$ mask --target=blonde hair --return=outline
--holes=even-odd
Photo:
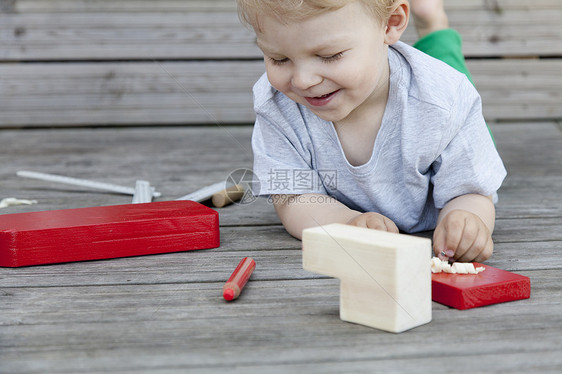
[[[386,20],[390,17],[392,6],[395,0],[237,0],[238,12],[241,21],[246,25],[259,30],[259,17],[264,14],[272,15],[286,22],[297,22],[330,11],[335,11],[355,1],[359,1],[381,21]]]

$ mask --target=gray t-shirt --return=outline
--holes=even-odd
[[[472,193],[489,196],[496,193],[506,175],[506,171],[493,143],[483,117],[480,97],[465,75],[445,64],[399,41],[389,48],[390,84],[388,101],[370,160],[361,166],[352,166],[346,159],[333,124],[318,117],[304,106],[297,104],[271,86],[265,73],[254,86],[254,105],[256,120],[252,141],[254,156],[254,174],[260,180],[253,192],[257,195],[318,193],[332,196],[350,208],[363,212],[378,212],[393,220],[400,229],[409,233],[434,229],[439,211],[450,200],[461,195]]]

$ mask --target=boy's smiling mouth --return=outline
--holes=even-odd
[[[315,106],[323,106],[327,104],[335,97],[337,93],[339,93],[340,89],[337,90],[332,92],[321,96],[313,97],[305,97],[305,98],[310,105]]]

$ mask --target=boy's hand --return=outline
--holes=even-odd
[[[397,227],[393,221],[381,214],[373,212],[366,212],[368,213],[363,213],[351,219],[348,224],[360,227],[364,227],[378,230],[391,232],[398,233],[399,231]]]
[[[443,260],[447,260],[453,258],[458,261],[469,262],[475,261],[482,262],[489,258],[493,251],[493,243],[490,231],[481,219],[476,215],[470,212],[463,210],[452,210],[441,221],[435,229],[433,237],[433,247],[435,254]],[[445,256],[441,255],[443,250]]]

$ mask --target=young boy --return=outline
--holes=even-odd
[[[255,30],[258,45],[264,54],[266,73],[254,86],[254,104],[256,120],[252,141],[254,152],[254,172],[260,181],[258,195],[269,195],[282,222],[289,233],[299,239],[304,228],[336,222],[394,232],[415,232],[435,229],[433,251],[443,259],[453,258],[460,261],[485,261],[493,251],[492,233],[495,220],[495,210],[492,198],[507,175],[482,117],[480,97],[466,77],[448,65],[398,41],[409,21],[409,2],[405,0],[238,0],[240,17]]]

